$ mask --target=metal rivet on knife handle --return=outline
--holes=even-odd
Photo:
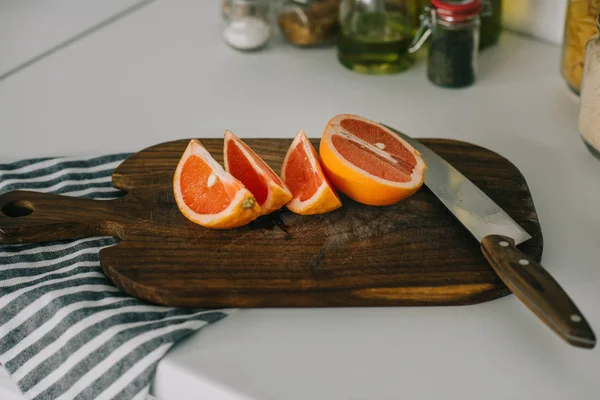
[[[470,233],[480,242],[483,253],[498,275],[520,300],[525,304],[546,324],[568,342],[576,346],[590,348],[595,347],[596,339],[590,326],[569,297],[551,275],[534,260],[521,252],[516,246],[532,238],[530,234],[522,227],[484,192],[453,166],[424,144],[397,130],[385,125],[418,150],[428,167],[424,183],[431,191]]]
[[[481,242],[482,252],[497,274],[518,298],[547,325],[566,341],[574,346],[586,348],[593,348],[596,343],[595,334],[577,307],[562,288],[546,270],[534,260],[527,257],[515,246],[513,239],[500,235],[488,235]],[[508,243],[504,247],[503,243]]]

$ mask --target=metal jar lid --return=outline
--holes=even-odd
[[[467,21],[475,17],[481,13],[482,9],[482,4],[481,0],[460,0],[456,1],[446,0],[431,0],[431,4],[435,12],[436,17],[447,22],[455,23],[459,23]]]

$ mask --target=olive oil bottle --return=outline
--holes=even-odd
[[[498,42],[502,28],[502,0],[487,0],[483,2],[488,7],[488,14],[482,15],[481,19],[480,36],[479,49],[483,49],[494,45]]]
[[[388,74],[401,72],[412,66],[416,57],[408,52],[416,28],[415,23],[418,19],[418,0],[342,0],[340,7],[340,32],[337,43],[338,59],[346,67],[357,72],[373,74]]]

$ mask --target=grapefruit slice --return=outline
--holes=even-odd
[[[320,153],[324,169],[332,184],[340,191],[357,202],[369,205],[381,206],[393,204],[414,194],[422,186],[427,166],[416,149],[392,131],[378,123],[356,115],[340,114],[331,119],[326,126],[320,145]]]
[[[339,208],[342,204],[334,189],[324,174],[317,153],[303,130],[301,130],[296,136],[289,148],[282,165],[281,177],[293,195],[292,200],[286,204],[287,208],[296,213],[304,215],[321,214]]]
[[[235,228],[246,224],[257,218],[261,211],[257,201],[249,190],[245,188],[243,184],[222,168],[198,140],[192,139],[188,145],[177,166],[173,180],[173,189],[177,206],[186,218],[195,223],[208,228],[220,229]]]
[[[261,209],[261,214],[268,214],[281,208],[292,199],[292,194],[281,179],[250,147],[239,138],[228,130],[225,132],[224,147],[224,163],[226,171],[242,182],[247,189],[253,194]]]

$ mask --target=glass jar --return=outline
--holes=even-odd
[[[494,45],[498,42],[502,28],[502,0],[484,0],[483,8],[488,12],[482,12],[481,16],[480,39],[479,49],[483,49]]]
[[[421,16],[425,9],[431,6],[431,0],[417,0],[417,12],[414,18],[415,20],[414,24],[415,30],[414,28],[413,39],[416,34],[420,26],[420,20]],[[426,55],[428,46],[426,42],[415,54],[419,54],[418,59],[426,60]]]
[[[600,15],[597,19],[597,30],[595,35],[586,43],[585,52],[583,74],[582,80],[579,117],[578,126],[584,142],[588,148],[596,157],[600,159],[600,33]]]
[[[415,58],[408,51],[416,26],[418,0],[341,0],[339,14],[340,31],[337,42],[337,54],[339,62],[347,68],[357,72],[373,74],[384,74],[397,73],[405,70],[412,66]]]
[[[425,8],[426,6],[430,6],[432,1],[428,0],[417,0],[416,3],[416,12],[414,16],[413,17],[413,25],[415,28],[415,33],[419,26],[420,22],[419,18],[422,12]]]
[[[230,0],[221,0],[221,12],[222,18],[226,20],[228,18],[230,10]]]
[[[480,26],[481,0],[464,0],[459,3],[443,0],[432,0],[431,7],[426,7],[421,17],[421,25],[410,48],[410,52],[415,52],[429,39],[429,45],[427,61],[427,75],[429,80],[439,86],[453,88],[460,88],[472,85],[476,81]]]
[[[596,20],[600,6],[600,0],[569,0],[566,15],[564,33],[563,48],[561,66],[561,73],[567,84],[576,94],[580,93],[583,68],[585,48],[586,42],[596,33]]]
[[[226,26],[223,34],[226,42],[232,47],[238,50],[248,51],[260,49],[267,45],[271,37],[271,13],[270,0],[229,0],[229,10],[226,19]]]
[[[337,35],[338,25],[339,0],[286,0],[282,6],[278,14],[278,21],[280,30],[285,38],[292,44],[303,47],[308,47],[326,45],[330,45],[334,43]]]

